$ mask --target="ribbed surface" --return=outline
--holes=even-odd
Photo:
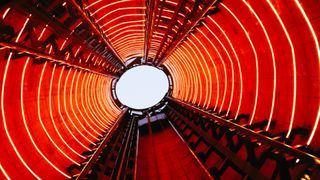
[[[110,90],[111,78],[62,66],[50,63],[40,64],[33,64],[31,58],[22,58],[11,60],[12,54],[10,53],[8,58],[4,61],[0,61],[2,85],[1,100],[2,123],[0,124],[1,130],[0,136],[1,142],[1,164],[10,177],[15,179],[21,177],[29,179],[33,177],[39,177],[48,179],[68,177],[65,169],[72,164],[82,162],[85,158],[80,154],[84,151],[91,150],[88,146],[98,140],[97,137],[103,134],[113,123],[120,111],[113,103],[110,99]]]
[[[111,99],[111,83],[114,78],[122,73],[121,64],[134,57],[143,57],[144,51],[146,12],[146,2],[142,0],[89,0],[77,1],[80,8],[72,8],[76,3],[72,1],[30,1],[12,1],[0,6],[0,44],[0,73],[1,91],[0,108],[1,112],[0,135],[1,142],[0,157],[0,178],[27,179],[35,178],[54,179],[69,178],[66,168],[72,164],[82,162],[84,158],[81,153],[90,149],[89,145],[95,142],[97,138],[110,128],[121,111]],[[320,2],[307,0],[238,1],[226,0],[218,4],[219,11],[205,17],[201,22],[163,62],[173,78],[173,97],[186,102],[225,113],[233,118],[241,114],[250,114],[249,124],[258,122],[265,119],[276,122],[275,130],[267,126],[266,130],[274,133],[285,132],[289,138],[292,128],[303,127],[309,130],[310,135],[292,144],[309,145],[314,149],[318,150],[320,110],[319,104],[320,80],[320,49],[319,45],[320,27]],[[162,42],[170,42],[170,35],[163,41],[169,24],[180,1],[166,1],[158,1],[162,9],[156,15],[150,43],[149,57],[156,57]],[[189,1],[183,10],[190,13],[193,2]],[[180,25],[185,15],[178,13]],[[107,40],[117,53],[113,52]],[[117,60],[117,54],[122,58]]]

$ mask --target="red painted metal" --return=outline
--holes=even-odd
[[[121,67],[133,58],[146,56],[155,60],[169,71],[172,82],[172,98],[206,109],[210,109],[229,118],[235,119],[242,114],[248,114],[250,124],[265,122],[269,124],[263,130],[273,134],[285,132],[288,139],[294,135],[293,129],[304,128],[309,132],[306,137],[295,139],[291,146],[306,146],[316,152],[320,150],[319,140],[320,102],[320,64],[319,31],[320,2],[304,0],[280,1],[261,1],[248,0],[219,2],[214,10],[206,14],[200,13],[187,29],[177,31],[169,20],[176,20],[183,24],[185,14],[193,9],[194,1],[183,1],[186,5],[179,14],[175,11],[183,2],[178,0],[160,1],[154,6],[151,19],[146,16],[147,9],[145,0],[76,0],[65,1],[23,1],[2,2],[0,8],[0,79],[1,85],[0,148],[0,178],[9,177],[13,179],[29,178],[66,178],[74,174],[66,171],[68,166],[86,161],[82,154],[103,132],[108,131],[122,110],[111,99],[111,77],[102,74],[120,75],[123,71]],[[163,37],[179,39],[165,47]],[[173,28],[173,34],[167,34],[167,27]],[[40,17],[36,10],[41,10],[44,17]],[[273,128],[271,121],[277,124]],[[27,7],[21,4],[30,3]],[[201,24],[195,23],[201,19]],[[111,48],[107,50],[103,46]]]

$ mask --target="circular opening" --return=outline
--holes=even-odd
[[[122,104],[134,109],[142,110],[143,109],[149,108],[157,104],[163,99],[169,88],[169,84],[168,79],[165,73],[161,70],[152,66],[146,65],[141,65],[132,68],[126,71],[120,78],[116,84],[115,89],[116,95],[119,100]]]

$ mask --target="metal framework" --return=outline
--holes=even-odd
[[[158,7],[159,0],[147,0],[146,3],[147,10],[146,11],[146,21],[145,32],[144,57],[144,61],[148,62],[148,55],[150,47],[153,31],[155,19],[156,18],[156,14]]]
[[[105,136],[96,149],[85,164],[81,171],[77,176],[76,174],[76,179],[82,179],[86,177],[91,169],[92,169],[94,165],[98,159],[102,152],[106,147],[108,142],[110,142],[111,137],[112,139],[112,134],[116,132],[117,130],[119,131],[118,127],[119,128],[121,128],[121,124],[125,123],[122,121],[125,121],[128,114],[128,109],[124,109],[120,115],[119,116],[116,122]],[[92,172],[91,173],[92,175]]]
[[[107,74],[117,76],[123,71],[124,65],[117,57],[108,44],[103,44],[101,39],[102,33],[97,32],[88,21],[84,20],[84,17],[78,14],[82,14],[74,10],[77,7],[69,3],[61,4],[56,1],[50,3],[46,2],[42,2],[36,3],[31,1],[16,2],[12,4],[10,11],[15,11],[23,16],[29,16],[28,20],[29,22],[22,34],[20,36],[24,37],[23,41],[18,43],[13,41],[17,35],[18,37],[18,32],[14,32],[13,25],[11,24],[6,24],[5,20],[1,26],[3,32],[1,39],[1,46],[17,50],[23,53],[39,56],[38,58],[45,57],[51,57],[47,59],[54,59],[70,65],[88,68],[103,74]]]
[[[75,8],[82,20],[88,24],[94,32],[96,36],[100,37],[100,38],[105,45],[105,50],[109,50],[107,51],[112,55],[112,59],[119,64],[120,64],[120,67],[124,68],[126,67],[124,63],[118,54],[111,45],[108,39],[101,29],[99,27],[94,21],[94,20],[90,18],[88,11],[84,8],[82,6],[83,2],[82,1],[68,0],[68,2],[73,6],[71,7],[75,7]],[[101,42],[101,40],[98,41]]]
[[[166,98],[169,102],[167,112],[170,120],[179,131],[192,149],[197,153],[199,157],[213,176],[219,178],[231,168],[238,172],[243,177],[249,177],[253,178],[266,179],[270,178],[270,174],[263,169],[267,166],[268,170],[272,169],[271,178],[290,179],[297,177],[303,177],[306,173],[311,177],[315,177],[319,174],[320,160],[310,152],[307,147],[299,146],[293,147],[290,145],[296,138],[307,135],[306,130],[299,128],[293,129],[293,135],[288,139],[285,138],[285,133],[280,133],[276,135],[272,135],[262,130],[266,126],[266,122],[249,125],[241,124],[248,116],[243,115],[235,120],[221,117],[209,111],[203,110],[172,98]],[[221,162],[216,166],[209,165],[208,161]]]
[[[78,169],[82,171],[78,174],[74,175],[74,179],[83,179],[87,178],[92,179],[102,178],[121,179],[132,179],[135,175],[135,165],[137,139],[137,123],[136,118],[130,115],[128,109],[124,109],[120,115],[117,121],[109,132],[105,136],[98,145],[95,151],[84,153],[89,157],[90,157],[88,161],[82,163],[83,166],[79,166],[73,165],[69,167],[68,171],[72,171],[74,169]]]
[[[271,178],[290,179],[307,175],[313,178],[317,177],[320,172],[320,160],[312,154],[311,150],[306,147],[298,146],[294,147],[290,145],[295,139],[307,135],[307,130],[300,128],[293,129],[292,135],[289,139],[285,138],[285,132],[274,135],[262,130],[268,123],[264,121],[250,125],[244,124],[248,119],[249,115],[241,115],[236,119],[231,119],[220,116],[211,110],[204,110],[174,99],[167,96],[168,106],[163,110],[173,127],[184,140],[189,147],[191,152],[198,160],[203,168],[214,178],[219,179],[231,170],[236,172],[241,178],[252,178],[267,179]],[[136,177],[137,156],[136,152],[138,133],[137,121],[134,116],[129,115],[127,111],[123,111],[118,120],[106,137],[101,142],[95,151],[86,153],[90,158],[87,162],[83,162],[84,167],[71,166],[69,170],[82,168],[81,174],[74,176],[78,179],[87,178],[107,177],[116,179],[131,178]],[[147,115],[148,124],[147,127],[152,136],[150,117]],[[272,173],[268,174],[271,168]]]
[[[175,6],[166,1],[162,1],[159,5],[160,10],[156,17],[155,23],[152,23],[153,21],[155,10],[152,17],[148,12],[147,29],[151,31],[145,33],[150,33],[146,37],[146,41],[145,54],[147,54],[147,59],[150,48],[149,40],[150,42],[150,36],[154,34],[161,34],[161,39],[155,38],[153,40],[157,45],[157,41],[160,40],[160,42],[157,47],[156,54],[153,59],[153,63],[158,66],[162,64],[167,56],[171,54],[175,48],[180,44],[193,29],[199,22],[203,17],[218,1],[214,0],[206,1],[208,0],[199,0],[194,2],[190,1],[178,1],[177,5]],[[173,12],[169,20],[164,14],[164,11],[169,12]],[[156,27],[148,27],[152,25]],[[151,3],[150,10],[152,6]]]
[[[292,20],[284,18],[292,12],[280,17],[277,10],[270,1],[266,2],[277,21],[269,24],[282,28],[290,46],[282,48],[280,53],[273,52],[271,41],[278,40],[278,36],[269,35],[259,18],[262,14],[257,15],[246,1],[241,1],[250,11],[264,31],[257,38],[249,35],[252,31],[248,24],[253,24],[252,28],[257,29],[254,23],[244,23],[243,17],[239,18],[233,13],[240,3],[235,5],[231,10],[218,0],[145,0],[134,3],[128,0],[117,1],[83,0],[50,1],[42,0],[14,0],[0,7],[2,14],[0,22],[0,49],[4,60],[0,109],[7,139],[3,139],[3,145],[10,142],[12,147],[3,148],[7,153],[1,163],[12,174],[23,165],[30,176],[38,177],[31,169],[37,170],[40,175],[46,175],[47,165],[41,169],[28,155],[22,155],[28,162],[27,164],[17,150],[21,151],[26,147],[39,158],[44,159],[63,176],[78,179],[136,179],[137,168],[139,132],[138,119],[142,120],[146,117],[149,136],[155,137],[157,132],[152,129],[156,124],[151,115],[163,114],[166,118],[160,119],[168,122],[183,140],[188,149],[209,178],[221,179],[232,173],[243,179],[294,179],[308,177],[316,180],[320,175],[320,165],[319,152],[312,151],[312,147],[318,147],[314,140],[312,145],[311,140],[316,138],[320,114],[317,92],[319,88],[309,76],[320,72],[312,66],[320,59],[318,40],[307,15],[298,1],[294,1],[301,15],[299,22],[305,19],[310,34],[299,39],[315,40],[313,52],[310,44],[306,48],[290,40],[291,29],[287,31],[285,25]],[[143,111],[125,108],[116,97],[112,100],[105,92],[110,89],[112,95],[115,91],[115,83],[120,75],[128,68],[146,63],[159,67],[168,75],[170,87],[166,97],[156,105]],[[285,104],[291,97],[287,92],[287,85],[281,85],[288,73],[293,76],[292,91],[291,114],[275,116],[274,109],[278,109],[281,114],[287,106],[276,104],[278,97],[285,96],[279,102]],[[257,41],[265,34],[271,53],[273,74],[264,74],[264,67],[268,64],[260,64],[260,76],[258,62],[267,62],[268,58],[265,51],[255,51],[264,48],[265,44]],[[220,3],[222,12],[227,13],[217,18],[221,24],[226,19],[237,22],[235,29],[222,28],[210,15],[216,14]],[[253,56],[246,53],[252,50],[239,48],[240,44],[232,44],[228,35],[235,40],[240,36],[239,30],[243,30],[242,38],[248,38],[247,46],[252,48]],[[68,131],[72,137],[67,144],[58,130],[60,125],[53,120],[70,119],[60,131]],[[17,124],[22,122],[32,143],[24,145]],[[283,60],[291,54],[293,67],[276,66],[275,57]],[[272,99],[269,120],[261,120],[260,115],[265,109],[264,102],[270,102],[268,98]],[[260,90],[264,87],[270,86],[269,77],[273,77],[272,97],[262,97],[269,92]],[[19,166],[13,167],[4,162],[17,154]],[[63,157],[66,161],[55,166],[46,157],[56,158]],[[299,114],[297,109],[312,102],[312,109]],[[47,144],[45,136],[37,136],[42,127],[54,145]],[[247,105],[242,109],[250,109],[250,96],[255,96],[252,112],[240,109],[240,105]],[[48,133],[56,134],[61,140],[61,144],[57,145]],[[311,112],[308,118],[317,118],[311,122],[298,119]],[[33,133],[37,139],[37,144],[53,148],[38,148],[33,141]],[[308,87],[313,87],[313,97],[303,99],[309,92]],[[305,54],[309,54],[313,64],[305,64]],[[51,126],[51,119],[56,131],[46,131],[45,125]],[[241,67],[248,65],[247,58],[255,65],[243,69],[243,79]],[[29,57],[33,64],[43,64],[42,69],[29,65]],[[31,81],[39,84],[37,93],[33,89]],[[19,59],[26,60],[25,64],[9,62]],[[297,89],[297,81],[309,86]],[[76,143],[80,148],[76,151],[68,145]],[[215,61],[213,48],[219,56],[219,61]],[[237,108],[236,115],[231,119],[231,112]],[[29,126],[35,124],[32,128],[36,132],[29,133]],[[41,72],[40,77],[33,77],[34,72]],[[256,76],[251,78],[252,69],[256,71]],[[5,174],[0,163],[0,175]],[[280,45],[287,41],[282,40],[276,43]],[[78,134],[86,144],[77,139]],[[45,62],[53,62],[50,68]],[[200,25],[197,34],[192,34]],[[12,142],[17,139],[17,148]],[[265,12],[266,19],[271,15]],[[310,19],[317,17],[315,12]],[[229,58],[229,62],[224,60],[225,56]],[[255,77],[256,83],[250,84]],[[112,7],[106,14],[107,7]],[[283,127],[288,122],[289,128]],[[41,127],[34,119],[39,120]],[[299,62],[301,67],[295,68]],[[60,65],[64,68],[56,70]],[[43,124],[42,119],[49,123]],[[213,89],[215,81],[217,88]],[[113,81],[105,77],[112,77]],[[31,109],[25,110],[28,105]],[[237,100],[239,105],[235,108]],[[256,110],[258,103],[260,109]],[[216,92],[216,98],[212,96]],[[284,119],[288,115],[290,119]]]

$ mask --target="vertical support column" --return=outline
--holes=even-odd
[[[146,3],[146,9],[147,7],[146,14],[146,19],[145,34],[144,51],[144,60],[142,61],[147,62],[148,60],[148,55],[150,47],[152,37],[153,33],[153,31],[154,23],[158,6],[158,0],[147,0]]]

